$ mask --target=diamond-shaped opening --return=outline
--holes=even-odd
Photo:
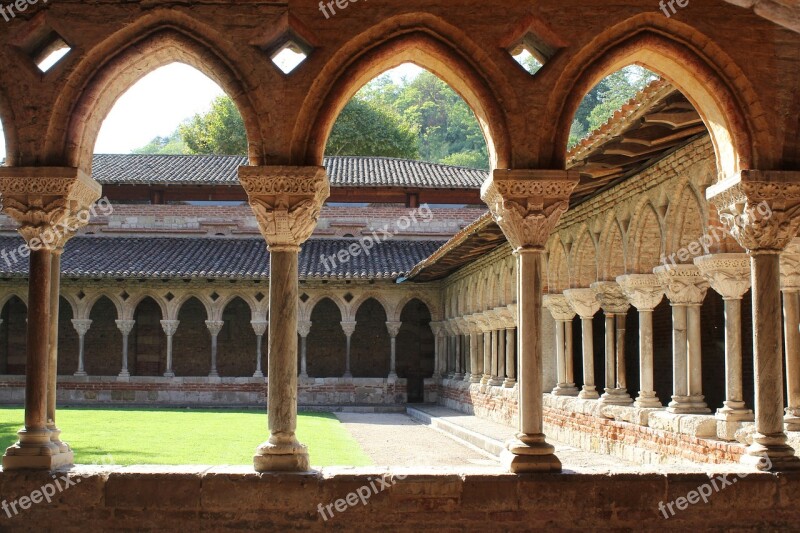
[[[83,300],[86,296],[86,294],[81,289],[77,295],[77,296],[79,300]]]
[[[304,303],[308,301],[310,297],[305,293],[304,293],[300,296],[300,300]]]
[[[210,298],[213,300],[211,301],[216,301],[220,297],[218,293],[214,292],[210,295]]]
[[[558,46],[539,37],[535,33],[528,31],[508,49],[509,53],[518,64],[531,75],[534,75],[555,55],[559,48]]]
[[[255,298],[257,302],[261,302],[265,297],[265,296],[263,293],[259,292],[255,295]]]
[[[168,302],[173,300],[176,297],[170,292],[168,292],[165,296],[165,298]]]
[[[289,74],[299,66],[308,56],[307,50],[302,46],[293,40],[288,40],[278,50],[271,55],[271,59],[276,66],[285,74]]]
[[[56,31],[51,31],[39,40],[37,44],[32,47],[29,54],[39,69],[43,72],[47,72],[71,50],[70,46],[66,42]]]
[[[524,69],[530,74],[534,75],[543,67],[543,63],[538,59],[525,47],[521,46],[518,51],[512,51],[511,53],[514,60]]]
[[[123,291],[120,295],[120,296],[123,301],[127,301],[127,299],[131,296],[125,291]]]
[[[345,302],[349,303],[353,300],[354,296],[350,293],[349,292],[344,295]]]

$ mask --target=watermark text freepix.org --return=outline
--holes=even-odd
[[[336,15],[336,7],[340,10],[344,10],[348,7],[350,3],[355,3],[359,0],[332,0],[327,2],[323,1],[319,1],[319,10],[322,12],[326,19],[328,19],[332,16]],[[361,0],[365,2],[368,0]]]
[[[323,504],[318,504],[318,512],[325,522],[334,516],[334,511],[341,513],[358,504],[366,505],[371,497],[393,486],[397,480],[403,480],[408,476],[402,475],[394,475],[390,482],[383,477],[373,478],[367,478],[369,484],[363,486],[348,494],[343,498],[338,499],[330,503],[323,507]]]
[[[0,14],[6,22],[9,22],[16,17],[17,13],[25,12],[29,6],[37,4],[40,0],[16,0],[6,5],[0,4]],[[42,0],[42,3],[46,4],[49,0]]]

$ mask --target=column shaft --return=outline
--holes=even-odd
[[[581,321],[582,325],[582,347],[583,377],[584,385],[578,396],[583,399],[596,399],[600,397],[596,389],[594,372],[593,331],[593,318],[582,317]]]
[[[784,291],[783,295],[784,309],[784,325],[787,395],[788,405],[785,420],[787,429],[793,431],[800,431],[800,295],[795,291]]]

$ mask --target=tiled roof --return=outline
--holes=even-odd
[[[269,271],[269,256],[264,239],[190,238],[131,238],[75,237],[66,246],[62,260],[62,276],[70,278],[149,278],[159,279],[182,278],[220,279],[267,279]],[[358,256],[348,254],[349,261],[343,263],[329,259],[358,241],[353,239],[312,239],[303,245],[299,260],[300,279],[394,279],[406,274],[411,268],[438,248],[442,242],[389,240],[372,247],[367,255],[360,251]],[[18,249],[24,242],[20,237],[0,236],[0,277],[26,277],[28,268],[28,259],[16,260],[9,253]]]
[[[237,175],[237,167],[249,164],[245,156],[185,155],[96,154],[93,160],[93,177],[102,184],[217,185],[239,186]],[[478,189],[488,176],[488,171],[409,160],[374,157],[329,157],[323,160],[333,187],[387,187],[412,188]]]

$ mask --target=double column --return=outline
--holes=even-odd
[[[786,429],[790,431],[800,431],[800,249],[797,245],[793,245],[781,257],[780,269],[781,273],[781,288],[783,295],[784,325],[784,335],[788,405],[785,417]]]
[[[484,375],[483,368],[484,364],[482,335],[483,325],[483,321],[479,314],[474,314],[465,317],[467,328],[467,333],[469,336],[469,361],[470,363],[469,382],[474,383],[484,383]]]
[[[164,376],[171,378],[175,377],[173,366],[173,337],[176,332],[180,322],[179,320],[161,320],[160,323],[164,332],[167,337],[167,361]]]
[[[582,352],[583,374],[584,383],[578,397],[582,399],[599,399],[599,394],[596,389],[594,363],[593,317],[600,310],[600,305],[596,297],[595,291],[590,288],[582,288],[580,289],[568,289],[564,294],[573,310],[581,317],[582,335]]]
[[[702,392],[702,362],[700,310],[708,289],[708,284],[701,275],[699,269],[694,265],[678,265],[657,266],[654,270],[672,307],[673,337],[673,397],[666,410],[678,414],[702,414],[710,412]]]
[[[510,304],[500,313],[504,320],[505,336],[505,378],[502,385],[506,388],[513,388],[517,383],[516,377],[517,359],[517,350],[516,346],[517,332],[516,324],[517,314],[517,308],[516,304]]]
[[[797,234],[800,223],[800,171],[768,171],[746,170],[707,189],[707,197],[717,208],[721,219],[735,239],[749,253],[751,271],[754,333],[755,399],[755,430],[753,441],[742,460],[775,470],[800,468],[800,460],[795,455],[794,449],[788,445],[784,425],[784,410],[781,329],[780,254]]]
[[[262,369],[262,349],[263,335],[267,332],[268,322],[265,320],[254,320],[250,322],[256,336],[256,369],[253,375],[254,378],[263,378],[264,376]]]
[[[554,396],[578,396],[579,392],[574,382],[574,373],[572,333],[572,321],[576,314],[564,295],[552,294],[544,296],[544,306],[548,308],[555,322],[555,340],[556,354],[557,386],[551,391]]]
[[[19,469],[52,469],[73,462],[73,454],[68,445],[60,440],[60,431],[55,424],[56,393],[60,259],[60,251],[77,229],[87,223],[90,217],[89,206],[100,197],[101,187],[87,175],[75,168],[34,168],[2,167],[0,171],[0,193],[3,197],[4,211],[19,223],[19,232],[25,240],[30,252],[29,258],[26,372],[25,379],[24,428],[17,432],[19,440],[5,451],[2,462],[4,470]]]
[[[561,463],[555,455],[553,446],[546,442],[543,428],[542,363],[541,359],[542,291],[543,287],[542,276],[546,243],[561,216],[569,208],[569,198],[579,178],[576,173],[560,171],[512,170],[495,170],[482,187],[481,196],[515,252],[517,260],[517,322],[519,330],[518,404],[519,412],[519,435],[507,443],[501,459],[512,473],[561,471]]]
[[[446,358],[446,334],[444,322],[440,322],[431,322],[430,325],[434,338],[434,366],[432,378],[438,381],[446,372],[444,361]]]
[[[135,320],[124,319],[120,320],[116,320],[115,322],[122,335],[122,367],[117,379],[124,381],[130,379],[130,373],[128,367],[128,342],[129,336],[135,325]]]
[[[387,321],[386,324],[390,339],[390,364],[389,379],[396,379],[398,376],[396,370],[396,338],[399,334],[402,323],[398,321]]]
[[[73,376],[83,377],[87,376],[85,369],[85,337],[89,330],[93,321],[90,319],[72,319],[71,322],[78,335],[79,341],[78,367]]]
[[[352,378],[351,365],[351,339],[356,327],[356,321],[342,321],[340,324],[346,337],[346,344],[345,371],[343,375],[344,378]],[[391,353],[390,376],[394,369],[395,365],[394,348],[394,336],[391,339],[391,347],[392,345]]]
[[[601,281],[590,285],[605,314],[605,388],[604,394],[600,398],[601,402],[613,405],[630,405],[633,401],[627,391],[627,386],[625,356],[625,325],[629,304],[621,288],[616,282],[608,281]]]
[[[617,277],[617,281],[628,300],[637,309],[639,316],[639,351],[640,391],[634,403],[635,408],[662,408],[661,403],[654,390],[653,320],[653,311],[663,299],[664,292],[658,279],[654,274],[632,274]]]
[[[329,185],[324,167],[247,167],[239,167],[239,177],[254,212],[261,232],[267,242],[270,255],[268,362],[268,422],[270,438],[256,449],[254,464],[256,471],[309,471],[308,448],[296,439],[297,411],[298,351],[297,335],[298,327],[298,258],[300,247],[311,235],[316,225],[323,202],[329,195]]]

